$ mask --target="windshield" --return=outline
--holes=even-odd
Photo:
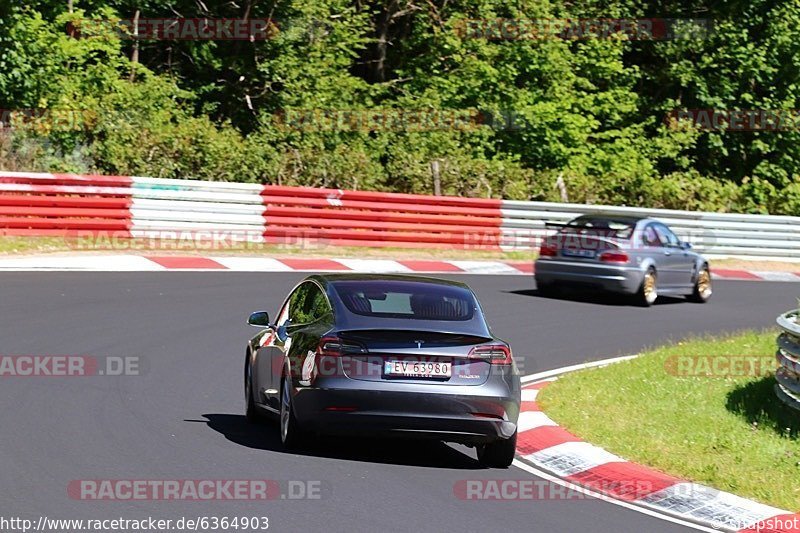
[[[429,283],[401,281],[365,281],[339,281],[332,285],[347,309],[352,313],[363,316],[417,320],[467,321],[472,319],[478,304],[470,290],[462,287]]]

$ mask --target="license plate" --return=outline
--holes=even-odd
[[[451,377],[452,369],[451,363],[435,362],[420,362],[391,360],[384,363],[384,372],[386,376],[393,377],[433,378],[447,378]]]
[[[572,257],[591,258],[595,258],[595,250],[588,250],[578,249],[576,250],[562,249],[561,252],[563,256]]]

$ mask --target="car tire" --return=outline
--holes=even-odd
[[[493,468],[508,468],[512,463],[515,456],[517,437],[517,431],[509,439],[500,439],[490,443],[478,446],[477,451],[478,462],[483,466]]]
[[[711,274],[707,265],[703,265],[695,277],[695,281],[692,293],[686,298],[690,301],[697,303],[704,303],[708,301],[712,294]]]
[[[282,381],[281,392],[279,430],[282,443],[286,449],[296,449],[302,446],[305,441],[305,434],[302,430],[295,416],[290,387],[291,388],[289,374],[285,374]]]
[[[657,275],[655,270],[653,267],[649,267],[646,271],[639,289],[636,295],[636,302],[643,307],[651,307],[658,297],[657,286]]]
[[[252,424],[258,423],[262,420],[261,415],[256,406],[253,398],[252,381],[252,375],[249,352],[245,363],[244,376],[244,388],[246,409],[245,414],[247,421]]]

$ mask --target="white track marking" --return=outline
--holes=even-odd
[[[562,477],[573,475],[607,463],[618,462],[625,462],[623,459],[603,449],[585,442],[565,442],[525,456],[523,458],[551,471]]]
[[[546,426],[557,426],[557,424],[544,413],[540,411],[524,411],[520,413],[518,421],[518,432],[522,432]]]
[[[591,368],[603,366],[632,359],[638,356],[636,355],[628,355],[619,357],[574,365],[552,370],[529,375],[521,378],[521,382],[525,384],[534,382],[543,381],[548,378],[575,371]]]
[[[293,272],[294,270],[287,265],[275,259],[269,258],[244,257],[228,256],[215,256],[210,258],[214,261],[223,265],[228,269],[233,271],[252,272]]]
[[[762,504],[725,492],[694,483],[682,482],[671,486],[642,498],[639,502],[652,508],[690,519],[706,521],[712,523],[716,529],[729,529],[738,531],[766,519],[788,513],[785,511]]]
[[[414,271],[396,261],[391,260],[371,259],[336,259],[335,261],[342,264],[348,268],[355,272],[368,273],[410,273]]]
[[[470,274],[520,274],[521,271],[506,264],[501,262],[491,261],[471,261],[451,260],[450,263]]]
[[[622,500],[615,499],[605,495],[561,479],[536,467],[515,459],[512,465],[537,477],[605,502],[625,508],[643,514],[669,522],[677,524],[697,530],[712,533],[718,533],[719,530],[710,528],[656,511]]]
[[[4,259],[0,260],[0,270],[4,270],[77,271],[106,271],[110,272],[121,271],[164,271],[164,267],[143,257],[135,255],[109,255],[99,256],[76,255],[72,256],[35,256]]]
[[[791,272],[784,272],[758,271],[750,272],[756,275],[767,281],[776,281],[795,282],[800,281],[800,276],[797,275]]]
[[[539,393],[539,389],[523,389],[521,392],[521,399],[523,402],[530,401],[535,401]]]

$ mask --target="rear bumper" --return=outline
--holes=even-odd
[[[520,404],[520,391],[518,381],[510,383],[500,377],[493,377],[481,386],[451,386],[434,384],[410,385],[394,383],[370,383],[367,390],[364,382],[355,382],[346,378],[327,380],[313,388],[299,388],[293,399],[296,417],[304,429],[333,434],[384,436],[433,439],[471,444],[484,443],[511,437],[516,430]]]
[[[537,284],[559,283],[581,285],[609,291],[632,294],[638,291],[642,283],[644,272],[636,267],[622,265],[618,266],[574,261],[567,261],[556,259],[537,259],[535,263],[535,277]]]

